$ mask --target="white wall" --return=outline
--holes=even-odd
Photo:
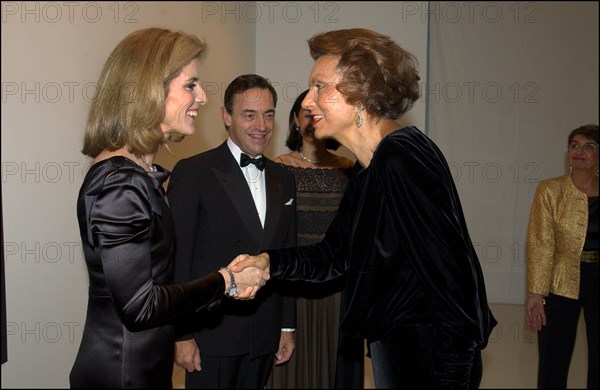
[[[309,52],[307,41],[310,37],[319,32],[349,28],[368,28],[389,36],[397,42],[405,49],[413,53],[419,61],[419,69],[423,86],[426,81],[427,59],[427,19],[409,18],[404,15],[415,7],[423,7],[426,2],[287,2],[273,8],[272,18],[267,18],[266,12],[257,27],[256,38],[256,68],[258,73],[270,78],[275,85],[279,96],[276,118],[278,126],[266,154],[273,156],[289,152],[285,145],[288,128],[288,115],[295,98],[304,90],[308,88],[308,78],[313,62]],[[413,124],[423,129],[425,122],[425,102],[421,99],[404,118],[405,123]],[[342,147],[339,153],[355,158]]]
[[[429,98],[429,134],[440,146],[449,162],[462,201],[470,231],[485,274],[489,300],[494,303],[523,304],[526,294],[526,232],[533,195],[540,180],[565,174],[567,137],[570,131],[584,124],[598,123],[598,3],[548,2],[481,2],[467,7],[465,3],[444,3],[437,5],[430,21],[431,43]]]

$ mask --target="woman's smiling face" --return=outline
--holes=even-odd
[[[339,57],[331,55],[325,55],[318,58],[315,62],[311,71],[309,85],[310,83],[309,91],[302,103],[303,109],[310,110],[313,120],[312,125],[315,129],[315,134],[317,138],[321,138],[330,137],[340,141],[340,139],[350,126],[354,126],[354,121],[357,111],[356,107],[347,104],[344,96],[335,88],[342,79],[341,73],[337,68]]]
[[[199,83],[199,72],[200,60],[195,59],[183,68],[179,75],[170,81],[167,96],[165,103],[165,116],[161,124],[161,129],[163,133],[176,132],[183,135],[190,135],[195,132],[194,121],[198,114],[198,107],[207,103],[207,98],[205,92],[201,87]]]

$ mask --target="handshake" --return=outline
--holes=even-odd
[[[269,267],[269,257],[267,253],[262,253],[256,256],[251,256],[247,254],[238,255],[226,268],[222,268],[219,272],[224,276],[225,284],[226,294],[238,300],[249,300],[253,299],[260,288],[263,287],[270,278]]]

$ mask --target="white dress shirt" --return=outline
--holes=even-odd
[[[240,167],[245,177],[254,200],[255,205],[258,213],[259,218],[264,229],[264,224],[266,212],[266,186],[265,171],[260,171],[254,164],[250,164],[245,167]],[[232,154],[238,163],[239,166],[240,162],[241,154],[245,153],[228,137],[227,144]],[[254,157],[257,158],[262,158],[262,155]]]

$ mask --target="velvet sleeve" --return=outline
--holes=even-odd
[[[270,262],[270,271],[272,276],[288,280],[301,280],[313,282],[326,281],[337,277],[346,271],[348,264],[348,240],[347,231],[344,227],[348,227],[351,214],[345,211],[346,206],[350,208],[349,193],[347,190],[338,208],[338,212],[332,221],[324,237],[320,242],[310,245],[298,246],[290,248],[270,249],[264,251],[269,254]]]
[[[392,145],[393,150],[383,151],[388,157],[380,169],[381,174],[377,183],[384,195],[384,199],[394,219],[389,225],[398,230],[398,236],[401,240],[406,258],[410,263],[427,294],[434,321],[438,326],[447,326],[456,330],[459,334],[476,339],[480,337],[479,324],[478,281],[476,276],[478,260],[475,255],[466,227],[461,207],[445,160],[426,144],[398,142]]]
[[[384,146],[386,150],[380,152],[387,158],[378,165],[380,175],[377,182],[394,221],[389,224],[396,229],[405,255],[416,275],[425,294],[430,317],[435,329],[433,344],[434,376],[436,387],[464,383],[468,378],[470,365],[476,345],[484,343],[488,331],[485,320],[488,314],[487,300],[479,263],[469,236],[457,192],[445,159],[436,146],[427,137],[412,137],[399,132],[398,136]]]
[[[431,140],[414,128],[405,128],[389,135],[379,144],[368,167],[356,174],[345,193],[337,214],[322,241],[314,245],[269,251],[272,276],[291,280],[324,281],[348,271],[348,284],[344,291],[349,303],[342,322],[345,331],[363,335],[371,340],[376,340],[398,325],[430,324],[434,327],[432,354],[436,386],[462,385],[468,379],[470,366],[476,349],[484,348],[495,321],[489,310],[481,268],[470,239],[460,202],[449,168],[441,152]]]
[[[186,312],[216,304],[223,298],[225,282],[219,272],[214,272],[204,277],[187,283],[162,285],[155,280],[153,269],[159,263],[153,261],[152,248],[155,244],[154,240],[165,239],[160,237],[151,237],[150,232],[154,224],[161,222],[153,203],[153,198],[157,196],[150,182],[139,173],[120,170],[108,175],[101,192],[97,194],[89,212],[89,222],[95,246],[99,252],[102,267],[108,290],[118,316],[129,330],[136,331],[158,326]],[[172,265],[169,259],[167,266]]]

